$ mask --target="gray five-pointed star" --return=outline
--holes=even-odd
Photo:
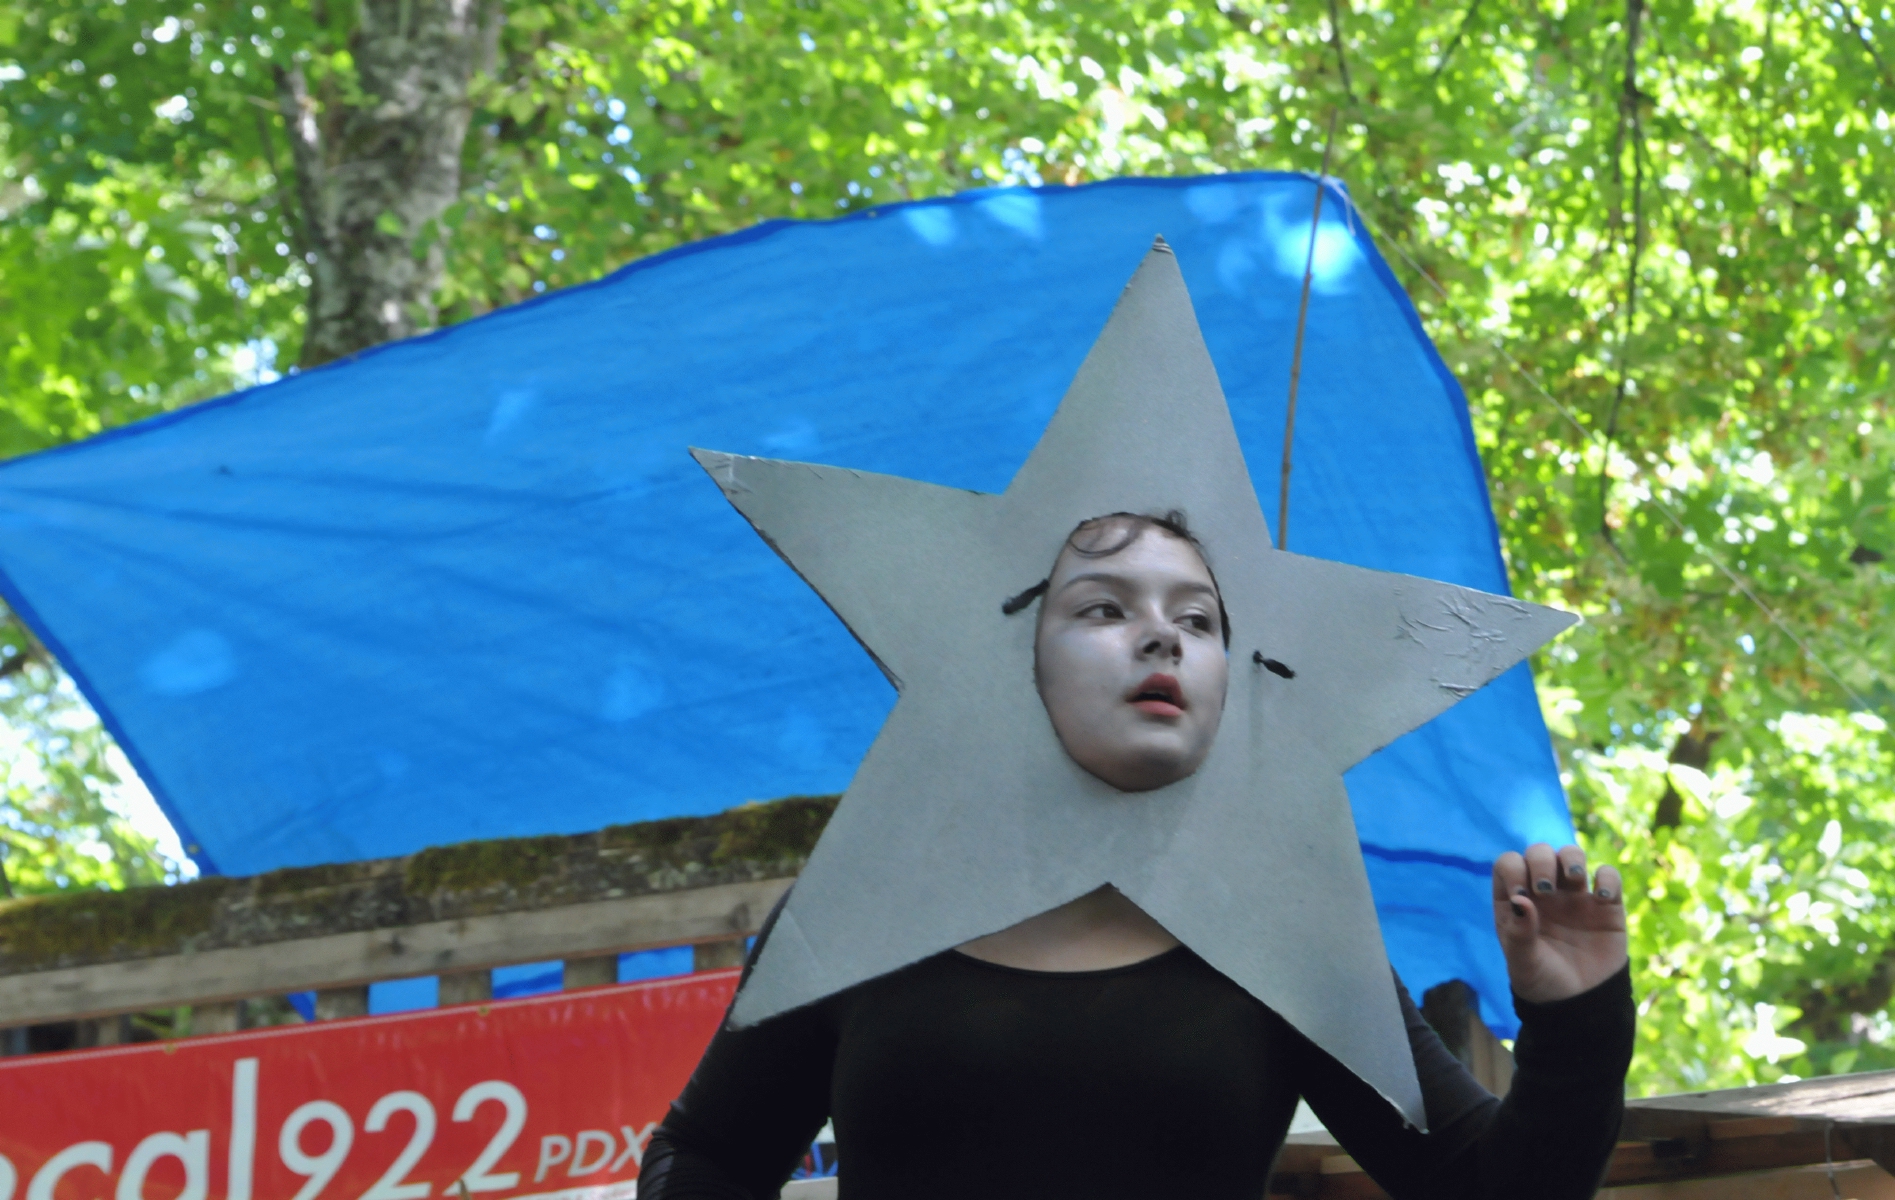
[[[1108,883],[1425,1127],[1420,1095],[1342,778],[1344,770],[1496,677],[1573,621],[1566,613],[1441,583],[1275,551],[1176,261],[1161,241],[1140,266],[1037,446],[1003,495],[986,495],[853,470],[693,451],[729,500],[833,609],[899,688],[899,700],[809,860],[733,1011],[740,1025],[765,1019],[1042,913]],[[1033,683],[1034,610],[1003,616],[1001,602],[1046,576],[1073,526],[1101,513],[1183,511],[1205,546],[1231,620],[1231,678],[1221,730],[1209,758],[1193,777],[1151,793],[1123,794],[1079,768],[1060,747]],[[1286,679],[1256,663],[1259,654],[1294,668]]]

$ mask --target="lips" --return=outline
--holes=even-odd
[[[1140,683],[1129,698],[1129,702],[1141,711],[1154,716],[1171,717],[1180,716],[1187,706],[1181,686],[1176,678],[1165,674],[1153,674]]]

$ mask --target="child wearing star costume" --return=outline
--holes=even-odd
[[[1487,1094],[1444,1048],[1385,965],[1350,828],[1324,786],[1366,741],[1433,713],[1530,652],[1555,627],[1531,607],[1433,583],[1256,551],[1261,520],[1228,499],[1242,465],[1174,264],[1162,249],[1148,258],[1032,459],[999,504],[1024,496],[1034,517],[1092,503],[1066,530],[1043,582],[994,590],[943,647],[957,659],[904,658],[885,594],[855,583],[837,559],[880,552],[876,539],[943,538],[915,561],[919,577],[981,582],[976,561],[991,548],[1001,577],[1024,566],[1033,539],[1024,519],[893,481],[700,454],[729,497],[826,598],[897,681],[903,698],[796,888],[766,924],[732,1012],[643,1158],[641,1200],[770,1200],[826,1120],[833,1120],[848,1198],[1168,1197],[1257,1200],[1300,1096],[1393,1197],[1589,1197],[1616,1140],[1634,1023],[1618,875],[1604,866],[1591,886],[1582,852],[1535,845],[1494,864],[1495,919],[1522,1023],[1513,1084],[1504,1100]],[[1157,405],[1194,454],[1115,437],[1141,405]],[[860,487],[873,494],[867,534],[825,516],[827,498]],[[916,592],[921,629],[949,627],[960,609]],[[1430,641],[1444,611],[1476,629],[1467,645]],[[1224,586],[1182,515],[1205,513]],[[897,810],[895,797],[934,790],[962,802]],[[1335,707],[1352,683],[1374,699],[1367,718]],[[935,745],[964,749],[966,770],[943,776]],[[1172,493],[1182,511],[1132,506]],[[913,865],[899,877],[878,870],[892,857]],[[878,806],[860,801],[905,778]],[[1011,768],[1014,794],[991,794]]]

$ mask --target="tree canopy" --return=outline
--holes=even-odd
[[[1594,857],[1625,863],[1644,1012],[1634,1086],[1656,1092],[1895,1064],[1895,738],[1890,733],[1890,362],[1895,12],[1846,0],[1629,0],[1622,6],[1446,0],[688,0],[449,3],[444,0],[0,0],[0,454],[35,450],[600,274],[633,258],[773,217],[820,217],[974,186],[1068,184],[1112,176],[1319,167],[1335,119],[1331,174],[1341,176],[1468,393],[1517,592],[1587,617],[1536,665],[1577,822]],[[16,886],[124,884],[150,877],[151,853],[95,804],[109,775],[102,736],[27,632],[13,624],[0,708],[49,769],[15,773],[0,832],[47,863]]]

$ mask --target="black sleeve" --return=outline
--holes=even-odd
[[[1426,1135],[1408,1126],[1391,1106],[1351,1072],[1301,1037],[1300,1083],[1306,1100],[1348,1153],[1396,1200],[1445,1197],[1486,1200],[1532,1196],[1552,1200],[1586,1200],[1594,1195],[1609,1163],[1622,1119],[1624,1078],[1632,1055],[1635,1014],[1628,966],[1585,994],[1540,1005],[1514,998],[1523,1027],[1515,1048],[1515,1075],[1504,1101],[1489,1094],[1446,1049],[1398,982],[1397,986],[1431,1130]]]
[[[639,1200],[774,1200],[827,1119],[836,1039],[828,1014],[817,1005],[785,1013],[740,1030],[726,1025],[715,1034],[685,1088],[653,1135],[641,1165],[638,1187]],[[781,901],[766,921],[746,964],[745,979],[783,906]]]

